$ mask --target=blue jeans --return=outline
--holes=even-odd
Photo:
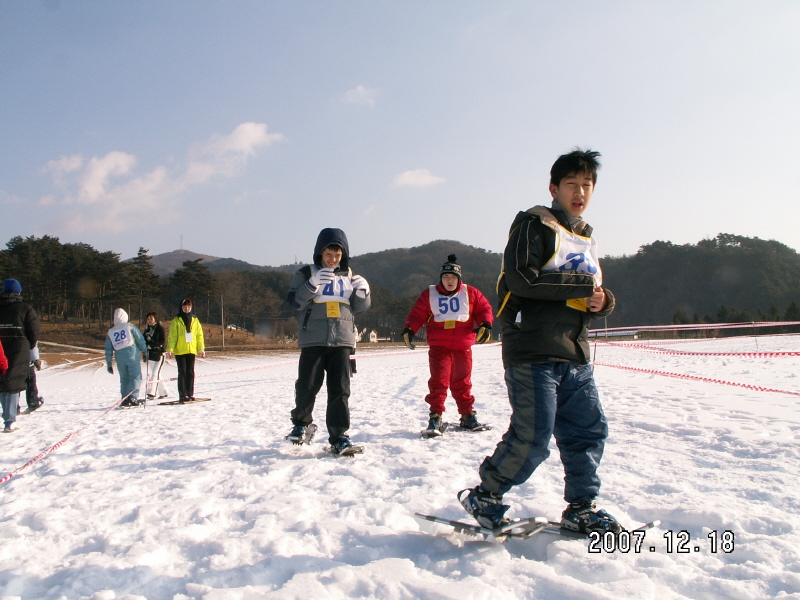
[[[2,418],[5,423],[15,422],[17,414],[17,407],[21,397],[21,392],[10,393],[8,392],[0,392],[0,403],[2,403]]]
[[[510,426],[491,457],[486,457],[479,470],[484,489],[503,495],[512,487],[524,483],[549,455],[548,447],[551,436],[555,436],[565,473],[565,501],[572,503],[588,502],[599,494],[600,482],[597,472],[608,433],[608,426],[594,381],[591,364],[574,366],[567,363],[552,362],[511,366],[504,372],[512,411]]]

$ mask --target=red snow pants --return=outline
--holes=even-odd
[[[429,393],[424,399],[430,406],[430,411],[442,415],[445,410],[445,402],[449,388],[456,402],[459,414],[468,414],[473,408],[475,398],[471,393],[472,348],[468,347],[464,349],[451,349],[441,346],[429,346],[429,363],[431,375],[428,383]]]

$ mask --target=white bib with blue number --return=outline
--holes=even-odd
[[[590,274],[595,276],[596,286],[602,286],[602,273],[599,264],[595,239],[588,237],[583,237],[573,233],[559,225],[555,230],[557,237],[557,248],[555,253],[542,269],[544,271],[570,271]]]
[[[451,296],[446,296],[439,293],[435,286],[430,286],[430,307],[435,321],[439,322],[454,321],[467,322],[470,318],[470,314],[469,299],[466,285],[462,284],[461,289],[458,293]]]
[[[343,274],[336,274],[334,280],[324,286],[319,287],[314,298],[315,303],[337,302],[341,303],[350,304],[350,298],[353,292],[352,282],[349,273]]]
[[[108,336],[112,343],[114,350],[118,351],[124,348],[129,347],[134,345],[134,339],[130,329],[131,325],[128,323],[122,323],[111,328],[108,332]]]

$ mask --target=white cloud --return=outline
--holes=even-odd
[[[428,169],[417,169],[403,172],[395,177],[393,181],[395,186],[427,187],[439,184],[445,182],[445,178],[432,175]]]
[[[89,160],[80,178],[77,199],[80,203],[90,204],[102,201],[108,197],[109,191],[107,185],[111,176],[121,176],[129,174],[136,164],[136,156],[118,151],[113,151],[101,158],[95,157]]]
[[[83,158],[79,155],[72,155],[70,156],[63,156],[59,159],[50,161],[46,164],[45,169],[54,173],[57,174],[69,173],[79,169],[83,163]]]
[[[266,124],[247,122],[239,125],[229,135],[214,134],[207,140],[193,144],[189,150],[187,160],[182,166],[171,169],[161,165],[144,174],[136,176],[134,172],[138,160],[134,155],[119,151],[113,151],[101,157],[94,157],[85,162],[81,156],[62,157],[46,164],[45,169],[53,173],[54,181],[68,189],[58,201],[47,195],[39,201],[44,205],[70,205],[71,215],[61,223],[71,232],[101,229],[109,231],[118,231],[137,227],[141,217],[156,209],[163,222],[175,215],[178,202],[191,190],[205,184],[212,178],[218,176],[231,178],[240,174],[257,148],[285,140],[281,133],[268,133]]]
[[[59,184],[63,182],[64,176],[81,168],[83,164],[83,157],[79,155],[72,155],[70,156],[63,156],[56,160],[50,160],[42,170],[52,172],[55,182]]]
[[[362,85],[358,85],[356,88],[349,90],[343,94],[342,101],[346,103],[356,104],[373,108],[376,106],[377,90],[367,88]]]

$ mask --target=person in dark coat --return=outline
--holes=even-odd
[[[39,319],[35,310],[21,299],[22,288],[18,280],[6,278],[3,282],[3,291],[0,295],[0,342],[8,362],[8,369],[0,378],[0,399],[5,433],[13,432],[21,392],[26,391],[31,350],[36,346],[39,335]]]
[[[160,399],[168,397],[168,391],[165,383],[160,380],[162,368],[165,360],[164,349],[166,341],[166,337],[164,328],[161,324],[155,312],[149,312],[146,318],[146,327],[144,332],[144,336],[148,351],[147,373],[148,379],[146,394],[147,399],[153,399],[157,397]]]
[[[484,527],[495,528],[509,521],[503,516],[510,506],[502,502],[505,493],[526,482],[538,466],[548,457],[551,437],[555,438],[564,469],[564,498],[568,505],[562,514],[561,527],[580,532],[620,532],[620,523],[605,510],[597,510],[595,501],[601,484],[598,472],[608,434],[608,425],[594,379],[588,344],[588,326],[592,321],[609,315],[616,305],[614,295],[604,286],[593,229],[582,219],[592,197],[600,165],[597,151],[577,149],[558,158],[551,169],[550,191],[552,206],[537,206],[517,214],[511,226],[497,290],[501,301],[496,317],[501,326],[505,376],[512,412],[509,427],[492,455],[486,457],[479,468],[480,484],[457,495],[465,509]]]

